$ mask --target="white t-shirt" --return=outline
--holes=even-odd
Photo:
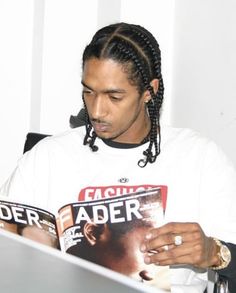
[[[199,222],[206,235],[210,235],[226,241],[236,243],[236,214],[234,210],[236,203],[236,174],[233,166],[219,148],[211,141],[188,129],[179,129],[167,127],[163,127],[161,131],[161,152],[154,164],[147,164],[145,168],[140,168],[137,164],[143,156],[143,151],[147,149],[148,144],[132,148],[119,148],[109,146],[97,138],[95,143],[99,148],[97,152],[92,152],[88,146],[83,146],[84,127],[72,129],[59,135],[48,137],[40,142],[20,159],[14,172],[5,185],[1,188],[0,193],[30,204],[55,212],[62,206],[70,202],[98,199],[104,196],[108,197],[117,194],[122,194],[136,190],[142,186],[164,185],[168,187],[167,204],[165,218],[165,222]],[[203,292],[206,285],[206,273],[197,271],[187,266],[171,268],[171,274],[172,292]]]

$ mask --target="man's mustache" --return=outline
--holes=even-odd
[[[95,123],[105,125],[110,125],[110,123],[106,121],[98,119],[93,118],[89,120],[92,122],[90,123]]]

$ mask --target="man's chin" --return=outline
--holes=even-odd
[[[98,138],[105,140],[114,140],[114,141],[120,136],[118,135],[110,132],[104,131],[98,131],[94,129],[95,132]]]
[[[108,140],[112,140],[113,139],[112,135],[109,134],[104,132],[96,132],[95,130],[95,132],[98,138],[99,137],[101,139]]]

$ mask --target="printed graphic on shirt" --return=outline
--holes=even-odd
[[[145,184],[147,185],[122,185],[100,186],[91,186],[83,188],[80,192],[78,196],[78,201],[90,201],[103,199],[110,198],[116,196],[120,196],[129,194],[142,191],[146,191],[155,188],[160,188],[161,192],[162,202],[164,211],[166,209],[167,193],[167,186],[165,185],[149,185]]]

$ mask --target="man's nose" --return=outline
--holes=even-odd
[[[101,119],[106,116],[107,112],[107,104],[106,97],[105,97],[102,95],[97,95],[94,101],[92,109],[92,115],[93,119]]]

